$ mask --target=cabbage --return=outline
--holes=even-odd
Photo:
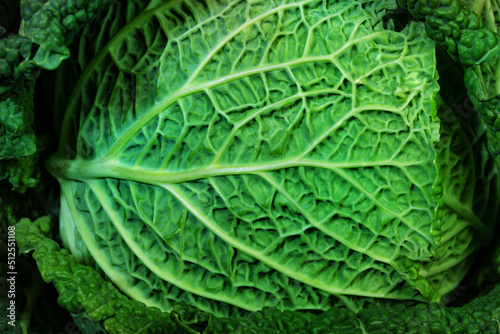
[[[8,316],[0,319],[0,332],[59,333],[78,329],[83,333],[187,333],[191,334],[286,333],[500,333],[500,239],[498,233],[500,198],[500,69],[499,0],[334,0],[128,0],[28,0],[1,3],[0,26],[0,234],[9,236],[0,245],[9,254],[0,263],[0,287],[8,293],[0,301]],[[32,252],[32,260],[21,255]]]
[[[489,242],[499,206],[497,167],[486,151],[484,126],[473,117],[464,129],[440,97],[434,42],[425,33],[424,24],[411,21],[400,31],[385,17],[395,1],[348,1],[330,2],[312,0],[277,3],[257,1],[240,2],[188,1],[151,2],[144,8],[127,3],[114,3],[100,25],[86,25],[80,37],[78,55],[61,67],[57,76],[55,114],[63,115],[58,153],[47,164],[62,186],[60,224],[64,244],[80,261],[95,265],[128,296],[167,312],[180,301],[222,317],[273,305],[281,309],[324,310],[341,304],[357,310],[369,297],[436,302],[454,289],[466,274],[478,247]]]

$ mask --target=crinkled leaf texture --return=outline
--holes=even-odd
[[[495,157],[488,152],[487,137],[487,128],[474,111],[469,100],[465,100],[469,103],[454,104],[455,111],[444,103],[440,107],[438,113],[441,124],[441,136],[438,145],[438,162],[443,180],[442,206],[440,211],[441,219],[441,245],[437,248],[433,261],[424,263],[418,272],[427,279],[436,288],[442,293],[447,293],[455,289],[467,273],[475,258],[475,251],[491,241],[494,225],[498,220],[499,213],[500,183]],[[450,299],[454,298],[452,293]]]
[[[67,46],[72,40],[75,35],[85,23],[90,21],[97,17],[103,10],[107,9],[114,0],[87,0],[85,1],[77,0],[55,1],[41,0],[25,0],[20,3],[20,8],[22,20],[20,30],[20,35],[28,37],[38,46],[30,61],[31,64],[52,70],[58,67],[62,61],[70,56],[70,52]]]
[[[37,160],[35,153],[37,148],[35,136],[31,127],[32,119],[32,110],[25,110],[21,104],[9,98],[0,101],[0,180],[8,179],[13,189],[23,192],[28,187],[36,185],[38,177],[35,168],[35,164]]]
[[[83,261],[93,261],[124,293],[147,304],[170,311],[173,302],[182,301],[218,315],[230,315],[274,305],[281,309],[326,309],[341,303],[353,308],[365,297],[423,300],[438,300],[442,289],[418,270],[437,254],[441,235],[440,223],[443,188],[436,147],[440,134],[436,103],[438,88],[434,44],[426,35],[422,24],[412,22],[399,33],[381,21],[387,10],[396,8],[395,1],[187,1],[115,3],[97,25],[87,25],[80,38],[78,57],[64,65],[65,80],[59,80],[60,91],[73,90],[59,99],[55,113],[64,114],[59,153],[47,164],[61,184],[61,229],[66,246]]]
[[[481,116],[482,121],[488,126],[487,134],[490,152],[497,157],[497,162],[500,166],[500,45],[498,1],[462,0],[440,0],[428,2],[415,0],[398,0],[399,5],[409,10],[413,17],[425,21],[427,34],[434,40],[449,54],[451,58],[460,63],[464,69],[464,83],[475,109]]]
[[[293,334],[322,333],[470,333],[498,333],[500,310],[500,284],[462,307],[445,307],[441,305],[413,302],[380,301],[376,304],[368,305],[357,313],[345,308],[333,308],[319,314],[287,310],[283,311],[272,307],[266,307],[245,317],[218,317],[182,303],[174,303],[172,312],[160,312],[156,307],[147,307],[142,303],[124,296],[109,282],[104,280],[93,268],[77,263],[74,257],[45,235],[50,233],[50,220],[45,216],[33,222],[23,218],[16,226],[16,231],[20,233],[16,239],[21,253],[33,252],[33,256],[44,279],[48,282],[53,282],[59,293],[58,302],[72,312],[75,320],[82,332],[91,334],[102,333],[104,328],[109,334],[124,333],[226,334],[247,333]],[[0,322],[0,328],[7,325]]]
[[[38,183],[39,173],[35,165],[38,159],[37,141],[32,127],[34,119],[34,109],[33,100],[35,81],[39,71],[25,61],[29,57],[31,44],[28,38],[12,35],[4,38],[0,32],[0,53],[0,180],[6,179],[11,183],[8,187],[21,193],[25,192],[28,187],[33,187]],[[2,204],[2,209],[7,205]],[[4,202],[0,197],[0,203]]]

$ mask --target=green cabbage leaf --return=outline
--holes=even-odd
[[[356,313],[346,308],[332,308],[320,314],[305,312],[282,311],[275,307],[265,307],[244,317],[218,317],[182,303],[174,303],[171,312],[160,312],[156,307],[147,307],[142,303],[121,294],[115,286],[101,277],[93,268],[78,263],[74,257],[50,238],[51,223],[49,217],[42,217],[33,222],[23,218],[17,225],[17,230],[21,236],[18,241],[20,253],[32,252],[42,276],[46,282],[53,282],[59,294],[58,302],[70,311],[81,332],[90,334],[105,333],[115,334],[124,333],[209,334],[229,333],[234,334],[254,334],[267,333],[271,334],[362,333],[498,333],[500,302],[500,286],[498,285],[482,294],[462,307],[446,307],[436,304],[387,301],[369,305]]]
[[[55,86],[54,109],[60,131],[59,151],[46,164],[61,186],[60,229],[65,246],[81,261],[96,266],[123,292],[135,300],[170,312],[178,301],[219,316],[234,316],[272,306],[282,310],[326,310],[338,305],[358,310],[375,298],[438,302],[458,285],[470,266],[478,247],[489,243],[500,200],[496,165],[486,149],[487,128],[473,116],[464,126],[440,99],[434,40],[427,37],[424,24],[412,21],[399,31],[385,15],[397,8],[395,1],[201,1],[113,2],[97,24],[84,25],[73,58],[60,66]]]

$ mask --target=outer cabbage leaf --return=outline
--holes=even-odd
[[[34,222],[23,220],[17,225],[17,231],[22,232],[17,240],[21,253],[34,251],[33,255],[45,280],[54,283],[60,294],[59,300],[62,305],[71,310],[83,333],[101,333],[103,328],[109,333],[164,333],[189,334],[256,333],[303,334],[312,333],[442,333],[499,333],[500,285],[496,287],[462,307],[447,307],[437,304],[402,302],[381,302],[368,306],[357,313],[345,308],[333,308],[320,314],[301,312],[282,311],[276,308],[267,307],[246,317],[217,317],[180,303],[175,303],[172,312],[160,312],[154,308],[146,308],[142,303],[128,299],[119,293],[115,287],[101,278],[93,268],[76,263],[75,258],[49,238],[44,235],[48,230],[48,219],[44,217]]]
[[[101,11],[107,9],[115,0],[97,0],[89,1],[71,0],[65,1],[27,0],[21,2],[21,16],[23,20],[21,24],[20,35],[29,37],[38,47],[30,61],[34,64],[43,68],[52,70],[58,67],[62,61],[70,56],[68,45],[84,24],[92,20],[99,15]]]
[[[439,293],[418,273],[421,263],[431,260],[439,244],[440,230],[438,215],[441,181],[434,147],[439,138],[439,124],[436,114],[437,77],[433,42],[424,34],[422,24],[412,22],[399,33],[381,24],[388,8],[396,8],[393,1],[342,1],[334,3],[311,0],[273,3],[259,2],[170,1],[163,3],[152,2],[144,9],[125,2],[115,4],[100,25],[86,27],[81,37],[79,57],[71,63],[76,77],[64,110],[55,111],[64,114],[59,152],[48,164],[62,185],[61,228],[67,246],[82,260],[91,258],[118,287],[133,298],[168,311],[176,300],[221,315],[273,305],[283,309],[328,309],[341,301],[355,309],[356,296],[424,300],[439,300]],[[128,12],[126,19],[117,18],[116,12]]]
[[[28,187],[34,187],[38,180],[38,170],[34,167],[38,157],[36,153],[37,149],[35,136],[31,127],[32,119],[32,110],[26,110],[20,105],[11,99],[0,101],[0,180],[8,179],[12,188],[22,192]]]
[[[475,109],[481,116],[482,120],[488,129],[487,134],[490,152],[497,158],[497,162],[500,166],[500,35],[498,31],[498,2],[494,1],[477,1],[456,0],[424,2],[412,0],[398,0],[399,5],[407,9],[414,17],[425,21],[427,33],[455,60],[461,63],[464,69],[464,82]]]
[[[424,264],[420,269],[420,274],[426,277],[437,290],[444,294],[451,292],[462,280],[467,273],[475,258],[479,248],[489,244],[492,240],[492,231],[499,216],[500,180],[494,157],[488,152],[486,134],[488,130],[475,111],[470,101],[466,100],[456,104],[453,109],[449,106],[443,103],[440,108],[438,114],[441,121],[441,136],[438,145],[438,162],[441,167],[441,174],[443,178],[443,203],[441,211],[442,232],[441,245],[437,248],[435,258],[432,262]]]
[[[39,71],[28,61],[31,55],[31,42],[27,37],[13,35],[7,36],[4,28],[0,27],[0,58],[0,98],[5,99],[12,91],[25,89],[34,85],[29,83],[38,77]],[[32,92],[20,94],[20,99],[26,102],[32,97]]]
[[[487,0],[489,1],[481,0],[460,0],[460,4],[465,7],[469,9],[476,14],[488,29],[498,34],[500,31],[500,1],[496,0]]]
[[[34,116],[33,109],[34,81],[38,75],[38,70],[26,61],[30,56],[31,42],[26,38],[14,35],[2,37],[5,32],[0,28],[0,49],[0,180],[7,179],[11,184],[7,186],[23,193],[27,188],[35,186],[38,180],[38,170],[34,167],[38,157],[36,139],[32,128]],[[4,215],[0,212],[0,217]]]
[[[46,235],[50,233],[51,225],[49,217],[42,217],[33,222],[23,218],[16,226],[17,236],[16,240],[21,254],[33,251],[33,257],[36,261],[43,279],[47,282],[53,282],[59,294],[58,303],[74,314],[75,321],[88,333],[101,333],[103,328],[109,333],[183,333],[167,315],[162,316],[161,312],[156,308],[148,308],[142,303],[129,299],[123,295],[109,282],[102,279],[96,271],[89,267],[76,263],[75,259],[64,249],[60,249],[59,245]],[[94,322],[88,322],[89,318]]]

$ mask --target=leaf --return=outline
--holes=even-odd
[[[28,187],[32,187],[37,184],[38,174],[35,165],[37,158],[35,154],[37,149],[35,136],[31,127],[32,120],[28,118],[32,112],[31,110],[24,110],[23,107],[10,99],[0,101],[0,144],[2,148],[0,150],[0,180],[7,178],[15,190],[22,192]]]
[[[35,165],[38,159],[37,142],[32,126],[34,118],[33,112],[34,108],[33,101],[35,81],[39,71],[27,62],[30,55],[31,43],[25,37],[11,35],[0,39],[0,88],[0,180],[8,179],[13,190],[23,193],[29,187],[33,187],[38,183],[39,172]]]
[[[461,64],[464,69],[464,83],[475,109],[481,116],[481,120],[487,127],[487,134],[489,145],[489,150],[496,158],[500,166],[500,123],[499,119],[500,101],[500,35],[498,31],[498,1],[489,2],[468,0],[436,1],[424,4],[414,0],[398,1],[400,7],[407,8],[415,18],[425,20],[426,30],[430,37],[446,50],[450,57]],[[487,9],[483,12],[484,5]]]
[[[423,34],[423,25],[412,22],[401,33],[383,27],[381,20],[394,1],[343,1],[333,4],[310,0],[279,4],[230,1],[226,3],[191,1],[151,3],[145,8],[136,8],[130,3],[115,3],[100,25],[88,25],[81,34],[79,58],[72,63],[78,75],[64,110],[55,110],[64,115],[59,153],[47,163],[62,185],[62,231],[71,250],[82,258],[90,257],[120,289],[135,299],[169,311],[178,300],[219,315],[234,315],[272,305],[282,309],[325,309],[342,304],[358,310],[365,297],[438,300],[436,292],[418,272],[421,262],[429,261],[439,244],[439,168],[434,147],[440,136],[435,99],[438,90],[433,42]],[[127,18],[115,14],[127,11]]]
[[[33,251],[33,257],[36,261],[43,279],[48,283],[53,282],[59,294],[58,303],[72,313],[75,320],[85,331],[92,330],[95,334],[103,328],[109,333],[185,333],[170,319],[168,314],[163,314],[156,308],[147,307],[142,303],[129,299],[120,293],[110,282],[103,280],[95,270],[87,266],[76,263],[75,258],[69,254],[67,250],[61,249],[57,243],[45,235],[50,232],[51,224],[49,217],[42,217],[33,222],[23,218],[16,226],[16,241],[21,254]],[[93,323],[88,322],[89,318]]]
[[[63,60],[70,56],[68,45],[84,24],[91,21],[100,14],[101,11],[106,9],[115,1],[111,0],[83,1],[73,0],[65,1],[30,0],[21,2],[21,13],[22,21],[20,29],[20,35],[29,37],[38,47],[30,62],[42,68],[52,70],[57,68]]]
[[[441,305],[412,302],[381,301],[368,306],[357,313],[345,308],[332,308],[325,312],[318,313],[282,311],[276,308],[266,307],[245,317],[223,318],[201,311],[182,303],[174,303],[174,309],[169,313],[160,313],[157,308],[146,307],[141,303],[121,295],[115,287],[101,278],[93,268],[76,263],[74,257],[65,250],[61,250],[53,240],[44,236],[48,231],[49,220],[45,217],[33,222],[26,219],[19,222],[16,227],[18,247],[24,251],[35,250],[33,256],[36,260],[42,274],[48,282],[52,281],[60,293],[59,301],[63,306],[72,310],[74,318],[84,332],[95,333],[101,332],[104,327],[108,333],[176,333],[183,334],[262,333],[299,334],[331,332],[339,333],[422,332],[443,332],[450,331],[454,333],[469,331],[492,333],[498,333],[500,285],[495,286],[490,291],[486,290],[472,302],[460,307],[445,307]],[[0,327],[5,325],[0,321]]]
[[[441,244],[437,249],[434,261],[424,264],[420,269],[420,274],[428,279],[442,295],[452,292],[460,283],[474,261],[479,248],[489,244],[492,240],[493,236],[492,232],[499,215],[500,181],[494,157],[489,154],[486,139],[487,128],[481,121],[478,114],[474,112],[471,102],[467,99],[451,107],[442,103],[437,114],[441,120],[441,136],[438,146],[438,160],[443,178],[443,200],[441,226],[442,235]]]

